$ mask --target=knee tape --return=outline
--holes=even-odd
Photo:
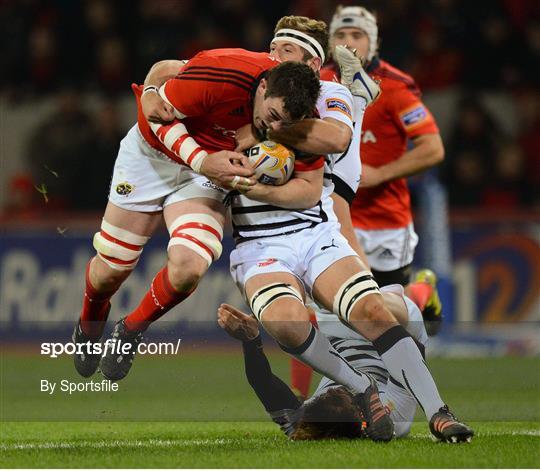
[[[101,231],[95,234],[93,240],[93,245],[97,252],[99,258],[112,268],[120,271],[127,270],[132,270],[136,265],[143,250],[144,246],[150,237],[138,235],[126,230],[114,226],[103,219],[101,226]]]
[[[182,245],[193,251],[205,259],[209,265],[215,260],[219,258],[222,252],[222,246],[221,241],[223,237],[223,229],[219,222],[213,217],[207,214],[202,213],[183,215],[175,219],[169,228],[170,238],[168,248],[175,245]]]
[[[256,318],[260,321],[263,312],[271,303],[278,299],[285,297],[289,297],[297,299],[300,303],[304,304],[302,299],[302,295],[292,286],[286,283],[274,283],[262,287],[253,294],[249,301],[250,307]]]
[[[333,309],[334,313],[347,322],[349,322],[349,316],[354,306],[359,300],[368,295],[376,293],[380,293],[379,288],[372,275],[369,271],[363,271],[346,280],[338,291],[334,298]]]

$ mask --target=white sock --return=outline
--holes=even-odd
[[[312,326],[312,329],[306,341],[296,348],[280,347],[286,352],[296,357],[297,359],[310,366],[316,371],[325,376],[348,388],[354,394],[363,393],[371,384],[369,378],[365,375],[357,371],[351,366],[347,362],[331,345],[325,336]]]
[[[418,347],[412,338],[403,327],[398,325],[390,329],[377,338],[373,342],[387,369],[391,376],[409,390],[424,411],[428,420],[444,405],[435,383]]]

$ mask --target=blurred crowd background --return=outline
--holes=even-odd
[[[424,93],[425,100],[439,122],[446,147],[446,161],[437,171],[448,192],[451,208],[500,208],[539,211],[540,203],[540,0],[367,0],[362,2],[309,0],[6,0],[0,2],[0,26],[4,38],[0,63],[1,147],[2,171],[0,209],[4,217],[41,218],[50,211],[100,211],[105,207],[111,173],[120,140],[136,118],[130,83],[141,83],[152,63],[165,58],[189,58],[200,50],[218,47],[240,47],[262,51],[268,48],[276,21],[283,15],[296,14],[329,21],[337,4],[360,4],[374,10],[378,16],[382,58],[414,76]]]

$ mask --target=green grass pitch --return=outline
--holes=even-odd
[[[112,393],[45,394],[39,391],[39,378],[78,380],[67,357],[54,360],[18,352],[1,352],[2,394],[0,398],[0,467],[142,467],[313,468],[368,468],[372,467],[429,468],[536,468],[540,466],[540,360],[528,358],[432,359],[429,364],[443,394],[458,416],[473,426],[477,434],[471,444],[450,445],[432,442],[425,422],[419,414],[409,437],[386,444],[378,444],[365,440],[347,440],[316,442],[290,442],[268,419],[244,379],[239,349],[211,350],[202,344],[176,357],[138,358],[130,375],[120,384],[120,391]],[[280,352],[271,354],[274,370],[284,378],[288,375],[287,359]]]

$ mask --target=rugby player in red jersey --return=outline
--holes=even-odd
[[[88,262],[82,311],[73,335],[74,343],[99,343],[110,308],[110,300],[135,267],[144,246],[163,217],[170,234],[167,264],[156,274],[149,289],[136,309],[115,325],[113,338],[131,346],[129,352],[122,354],[107,348],[103,356],[89,352],[74,357],[77,372],[86,377],[91,376],[100,364],[102,373],[111,380],[119,380],[128,373],[143,332],[148,326],[191,294],[212,262],[220,256],[226,208],[222,205],[226,192],[222,187],[248,187],[256,183],[249,178],[253,174],[244,156],[233,151],[235,147],[234,130],[250,122],[261,131],[275,120],[294,121],[312,113],[318,96],[320,85],[313,71],[306,65],[298,63],[281,63],[266,53],[256,53],[238,49],[223,49],[200,52],[187,65],[177,60],[170,78],[159,89],[147,80],[144,87],[134,86],[138,107],[138,122],[122,141],[114,169],[108,203],[100,231],[95,235],[93,244],[98,254]],[[144,117],[141,102],[147,97],[158,94],[165,100],[176,119],[167,124],[149,123]]]
[[[380,99],[367,109],[364,118],[361,144],[362,172],[360,187],[352,203],[351,214],[356,234],[365,252],[374,276],[381,286],[396,283],[406,285],[410,282],[412,260],[418,240],[414,227],[410,204],[410,195],[405,178],[422,172],[440,163],[444,157],[444,149],[437,125],[432,115],[421,99],[421,93],[413,78],[380,58],[378,54],[378,29],[375,16],[366,9],[360,6],[338,7],[330,25],[331,44],[344,45],[356,50],[356,55],[364,59],[364,66],[369,75],[380,82],[382,93]],[[417,274],[415,283],[407,288],[407,293],[421,309],[427,322],[428,333],[435,333],[440,326],[441,306],[435,286],[437,280],[430,270],[422,270]],[[332,63],[321,71],[321,78],[339,81],[338,68]],[[409,151],[406,145],[410,142],[412,146]]]

